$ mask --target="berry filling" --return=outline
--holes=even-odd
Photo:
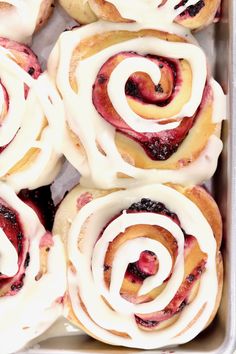
[[[180,1],[177,5],[174,6],[175,11],[176,10],[181,7],[186,5],[188,2],[188,0],[184,0]]]
[[[129,280],[134,283],[141,282],[141,283],[148,277],[156,274],[158,270],[158,261],[156,256],[153,252],[146,250],[140,254],[139,260],[137,262],[131,263],[128,265],[125,276]]]
[[[126,211],[129,213],[130,212],[149,212],[156,213],[170,217],[171,219],[179,225],[180,225],[180,222],[176,214],[172,212],[168,209],[166,207],[163,203],[157,202],[152,200],[148,198],[142,198],[140,201],[132,204],[131,205]]]
[[[4,295],[7,293],[11,295],[17,292],[23,285],[24,274],[25,268],[29,265],[30,259],[29,255],[27,252],[27,243],[24,237],[23,231],[19,217],[17,212],[8,206],[4,201],[0,201],[0,227],[3,231],[9,240],[12,244],[16,251],[18,256],[18,272],[13,277],[9,277],[3,274],[0,274],[0,296]]]
[[[139,54],[132,52],[122,52],[109,59],[101,68],[96,78],[93,89],[93,103],[97,111],[102,117],[116,128],[117,132],[125,135],[139,143],[150,158],[155,161],[164,161],[171,157],[177,150],[188,134],[195,121],[196,115],[192,117],[183,118],[179,126],[174,129],[161,131],[157,133],[137,132],[130,127],[114,109],[108,95],[107,87],[110,76],[115,67],[122,61],[127,58],[134,57],[140,57]],[[130,76],[125,86],[126,97],[142,105],[153,105],[157,107],[166,107],[171,103],[179,92],[182,81],[180,63],[182,59],[176,60],[146,54],[146,58],[158,66],[161,72],[161,80],[156,86],[151,79],[146,73],[140,72],[136,72]]]
[[[12,59],[28,73],[36,80],[41,73],[41,69],[36,56],[29,47],[26,46],[17,42],[0,37],[0,46],[10,51],[13,55]]]
[[[128,279],[133,283],[142,283],[148,277],[157,273],[158,269],[158,261],[156,255],[152,252],[147,250],[141,253],[138,262],[130,263],[127,268],[125,276]],[[154,201],[148,198],[142,198],[139,202],[133,203],[126,211],[127,213],[148,212],[156,213],[167,216],[179,225],[181,224],[176,214],[172,212],[162,203]]]
[[[41,222],[44,226],[46,230],[51,231],[52,229],[56,209],[53,202],[51,192],[50,185],[47,185],[34,190],[32,190],[24,189],[19,192],[18,196],[22,201],[28,205],[35,211],[39,218]]]
[[[169,319],[173,316],[181,312],[184,308],[184,307],[188,305],[188,298],[194,285],[200,278],[205,269],[206,260],[204,258],[194,269],[191,274],[187,275],[176,294],[172,300],[163,310],[158,312],[145,315],[136,315],[135,317],[136,321],[139,325],[147,328],[151,326],[152,328],[159,325],[160,323]]]
[[[199,14],[202,9],[203,7],[204,9],[205,4],[204,0],[199,0],[195,5],[191,5],[184,11],[179,15],[182,18],[192,17],[192,18]],[[179,9],[178,8],[185,5],[188,1],[184,0],[179,3],[179,4],[175,6],[175,9]]]

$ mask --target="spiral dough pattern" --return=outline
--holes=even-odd
[[[215,170],[218,156],[222,148],[222,143],[218,137],[220,129],[221,120],[225,118],[225,98],[221,88],[207,73],[207,65],[204,53],[198,46],[187,42],[181,37],[158,31],[155,26],[151,28],[134,24],[113,24],[98,22],[88,26],[64,33],[60,37],[49,59],[49,72],[63,98],[66,114],[64,154],[71,163],[81,172],[83,183],[97,186],[101,188],[105,185],[109,188],[131,185],[137,180],[149,182],[199,183],[212,176]]]
[[[211,319],[217,307],[222,285],[221,263],[219,251],[221,236],[221,222],[217,206],[206,192],[198,186],[187,191],[177,186],[173,188],[165,185],[151,185],[123,191],[100,193],[90,190],[84,191],[79,188],[69,195],[61,206],[56,217],[54,229],[61,230],[61,234],[67,246],[69,267],[68,272],[68,282],[69,296],[67,317],[94,337],[111,344],[148,349],[188,342],[204,329]],[[214,236],[212,227],[196,204],[183,194],[198,195],[205,210],[210,206],[209,213],[214,214],[218,229]],[[65,213],[72,210],[73,220],[68,232],[65,227],[69,219]]]
[[[61,163],[61,154],[56,152],[54,146],[54,138],[55,134],[52,129],[52,120],[50,125],[49,111],[53,106],[50,91],[50,83],[47,78],[46,74],[41,75],[41,70],[36,57],[29,48],[19,43],[2,38],[0,38],[0,77],[1,75],[0,87],[0,178],[12,185],[15,190],[19,190],[23,188],[28,188],[32,189],[51,182],[55,177],[59,170]],[[55,90],[51,89],[54,95]]]

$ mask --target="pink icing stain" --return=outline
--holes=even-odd
[[[41,248],[46,247],[50,247],[54,245],[53,237],[52,236],[51,232],[47,231],[42,237],[40,241],[39,247]]]
[[[88,203],[92,201],[93,199],[92,194],[88,192],[86,192],[82,193],[77,199],[77,203],[76,204],[77,210],[79,210]]]

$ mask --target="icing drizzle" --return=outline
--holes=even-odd
[[[28,42],[35,29],[39,14],[41,5],[45,0],[1,0],[1,3],[4,3],[5,5],[9,5],[12,7],[0,9],[0,36],[8,38],[21,42]]]

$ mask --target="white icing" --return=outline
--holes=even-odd
[[[1,353],[12,353],[18,350],[22,347],[29,341],[43,332],[62,314],[62,304],[55,302],[59,297],[63,296],[66,288],[66,271],[64,251],[59,237],[53,236],[54,245],[48,255],[48,265],[47,273],[42,276],[38,281],[34,280],[40,269],[40,248],[39,246],[41,237],[45,234],[45,230],[34,211],[25,204],[18,198],[10,187],[1,182],[0,185],[0,197],[11,207],[18,213],[25,237],[29,242],[30,263],[25,272],[24,284],[21,290],[13,296],[4,296],[0,298],[0,318],[1,316],[0,329]],[[4,258],[8,253],[8,248],[4,251],[1,247],[1,256],[4,252]],[[15,257],[12,249],[10,257]]]
[[[158,23],[161,29],[167,28],[174,33],[178,29],[178,25],[174,23],[175,19],[190,6],[197,4],[198,0],[188,0],[186,4],[183,5],[178,8],[174,8],[181,2],[178,0],[168,0],[162,5],[163,0],[135,0],[127,2],[126,0],[109,0],[107,1],[114,5],[121,15],[124,18],[136,21],[142,23]],[[213,13],[209,13],[209,21],[208,23],[212,21],[216,11],[217,7],[215,9],[215,12],[213,8]]]
[[[127,101],[124,88],[127,81],[131,75],[135,72],[142,71],[149,74],[155,84],[157,85],[161,77],[160,70],[154,63],[146,59],[142,58],[127,58],[122,61],[113,71],[110,77],[108,85],[108,94],[112,104],[116,111],[131,128],[138,132],[158,132],[163,130],[176,128],[179,124],[178,122],[163,125],[163,124],[158,125],[158,123],[148,120],[144,119],[131,110]],[[83,68],[80,68],[80,72],[83,74],[79,76],[80,80],[84,81],[84,76],[87,72],[88,67],[90,64],[85,60],[82,64]],[[133,44],[129,43],[126,43],[126,47]],[[140,43],[136,43],[137,47],[140,48]],[[118,48],[114,48],[114,52],[116,52]],[[154,44],[150,42],[151,46]],[[99,56],[99,62],[101,59]]]
[[[2,228],[0,228],[0,273],[9,277],[13,276],[17,273],[18,269],[18,256],[15,248],[6,235]]]
[[[121,24],[114,24],[100,21],[79,29],[63,33],[60,37],[49,59],[48,66],[49,73],[59,90],[63,98],[66,115],[66,120],[70,128],[79,138],[86,152],[86,156],[69,141],[68,130],[64,134],[66,140],[62,149],[67,159],[82,173],[82,184],[89,186],[95,185],[104,189],[104,184],[108,188],[134,185],[137,181],[156,182],[160,183],[168,181],[187,184],[199,183],[212,176],[215,171],[218,157],[222,147],[222,142],[215,135],[211,136],[207,145],[196,161],[185,167],[175,170],[161,170],[136,168],[124,160],[120,154],[115,143],[115,128],[101,117],[93,104],[92,95],[93,85],[99,70],[102,66],[111,56],[123,51],[134,51],[143,55],[150,54],[166,56],[172,58],[184,58],[188,61],[192,71],[192,87],[190,99],[181,109],[177,116],[171,118],[177,118],[177,122],[161,125],[152,119],[144,119],[133,112],[128,105],[124,93],[124,84],[129,74],[138,70],[148,72],[156,84],[160,76],[158,68],[154,67],[147,58],[127,58],[117,65],[110,78],[108,86],[108,94],[113,105],[119,112],[126,123],[136,131],[156,131],[169,128],[172,123],[178,125],[183,117],[192,116],[200,104],[207,75],[205,55],[199,47],[191,43],[165,41],[152,37],[138,38],[115,44],[85,59],[80,61],[75,73],[75,77],[79,89],[77,94],[70,87],[69,76],[71,59],[73,51],[83,39],[93,35],[110,31],[124,30],[133,31],[148,28],[158,29],[157,25]],[[213,110],[214,114],[213,121],[218,123],[225,117],[224,104],[225,98],[221,89],[212,79],[210,83],[214,97]],[[131,178],[118,178],[117,173],[125,174]],[[222,103],[221,110],[216,108]],[[97,149],[99,144],[101,149]],[[102,153],[101,148],[106,153]]]
[[[193,116],[201,101],[206,79],[206,58],[202,50],[198,47],[189,43],[181,43],[169,42],[151,37],[146,37],[137,39],[129,40],[124,43],[120,43],[102,51],[103,52],[82,61],[78,69],[78,82],[84,82],[88,76],[88,67],[94,66],[96,71],[100,69],[101,65],[101,61],[105,62],[104,57],[108,58],[120,51],[129,51],[132,47],[132,51],[136,51],[144,55],[148,53],[155,55],[165,56],[176,59],[182,58],[187,60],[191,65],[193,77],[191,96],[190,100],[184,105],[179,114],[169,118],[180,118]],[[157,122],[155,125],[151,120],[151,128],[150,121],[143,119],[130,110],[124,90],[125,84],[130,76],[135,72],[142,71],[150,75],[156,85],[160,78],[160,71],[154,63],[147,59],[141,58],[129,58],[122,61],[113,71],[109,80],[108,87],[108,94],[113,106],[127,124],[137,132],[156,132],[175,128],[179,123],[161,125],[161,128],[157,127]],[[94,78],[89,75],[91,81],[92,79],[94,84]],[[141,69],[139,63],[142,62]],[[91,86],[91,82],[87,85]]]
[[[223,94],[224,94],[222,88],[216,80],[211,79],[211,86],[213,91],[214,101],[213,111],[212,118],[214,123],[218,123],[222,121],[222,116],[223,118],[223,119],[227,119],[226,113],[227,111],[226,99],[223,100],[221,99]]]
[[[149,185],[123,191],[114,192],[106,196],[93,200],[80,209],[73,221],[68,236],[68,256],[76,271],[68,270],[69,293],[74,313],[81,323],[94,335],[111,344],[148,349],[160,348],[165,346],[184,343],[194,338],[206,325],[214,309],[218,286],[216,267],[216,242],[211,227],[197,206],[183,195],[169,187],[162,185]],[[152,239],[143,236],[139,238],[128,240],[116,251],[113,262],[110,289],[106,287],[103,276],[104,257],[110,242],[128,227],[139,223],[154,225],[158,225],[171,232],[178,244],[178,256],[175,262],[173,272],[168,284],[164,290],[155,300],[141,304],[133,304],[121,297],[119,293],[125,271],[128,263],[136,261],[142,251],[151,250],[157,254],[160,267],[157,275],[150,277],[151,281],[145,281],[140,291],[142,295],[161,282],[172,264],[168,250],[163,251],[164,246]],[[176,322],[168,327],[157,331],[143,331],[138,328],[134,319],[134,312],[143,314],[163,309],[174,296],[183,279],[184,238],[181,228],[185,230],[186,233],[195,236],[202,251],[207,254],[206,271],[201,275],[199,291],[193,301],[184,308]],[[167,208],[178,215],[181,225],[180,227],[166,216],[143,212],[140,220],[140,214],[124,212],[118,217],[112,221],[112,217],[144,197],[164,203]],[[131,338],[120,337],[107,330],[113,330],[127,333]],[[81,299],[88,312],[85,312],[78,298],[78,290]],[[114,310],[105,302],[103,298],[111,305]],[[103,229],[101,236],[98,241],[98,236]],[[198,318],[194,319],[198,313]]]
[[[122,18],[138,22],[136,23],[151,24],[158,24],[159,29],[174,33],[184,33],[190,35],[189,29],[182,26],[174,22],[178,16],[186,10],[189,6],[197,4],[198,0],[189,0],[177,8],[175,7],[180,4],[181,0],[132,0],[128,1],[124,0],[106,0],[110,3],[115,6]],[[207,20],[200,26],[205,26],[213,21],[218,7],[220,4],[220,0],[218,0],[214,7],[210,9]],[[97,5],[97,0],[85,0],[85,2],[88,2],[93,12],[99,17],[101,16],[101,12],[104,12],[100,8],[101,5]],[[188,20],[193,21],[193,27],[194,25],[194,18],[188,17]],[[184,19],[187,17],[181,17]],[[109,13],[108,16],[109,19]]]
[[[2,86],[0,84],[0,112],[4,111],[3,110],[4,104],[4,95]]]
[[[52,87],[46,74],[41,75],[36,81],[16,63],[12,54],[8,57],[10,52],[2,47],[0,47],[0,71],[1,81],[7,92],[9,97],[9,108],[6,115],[1,123],[0,130],[0,146],[8,145],[0,154],[0,178],[8,182],[16,190],[23,188],[35,188],[48,183],[52,182],[59,170],[61,162],[60,160],[61,154],[55,150],[55,142],[61,141],[61,126],[63,110],[60,110],[60,98]],[[37,155],[21,170],[9,171],[33,148],[37,148]],[[26,100],[25,97],[25,83],[30,87]],[[54,128],[57,123],[57,129]]]
[[[9,9],[0,9],[0,36],[12,39],[21,42],[29,42],[30,38],[35,30],[36,25],[40,11],[40,7],[44,0],[1,0],[1,4],[2,2],[13,6]]]

